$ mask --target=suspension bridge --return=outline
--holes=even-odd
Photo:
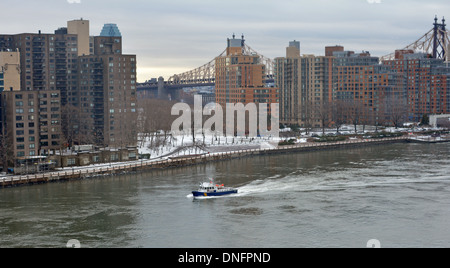
[[[172,92],[187,87],[210,86],[215,86],[215,65],[216,59],[225,55],[226,49],[222,53],[204,65],[192,70],[179,74],[172,75],[166,82],[161,76],[157,81],[156,79],[138,84],[138,91],[157,90],[157,98],[165,98]],[[409,50],[413,52],[419,52],[428,54],[433,58],[440,59],[446,61],[450,61],[450,43],[449,34],[446,28],[445,17],[440,24],[436,15],[434,22],[433,28],[416,41],[400,50]],[[250,47],[246,44],[242,44],[245,55],[255,55],[259,56],[260,62],[266,65],[266,82],[273,82],[274,60],[266,57]],[[390,54],[380,57],[380,62],[395,59],[395,52]]]

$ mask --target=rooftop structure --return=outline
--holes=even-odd
[[[122,36],[120,31],[117,25],[115,24],[105,24],[100,34],[100,36],[105,37],[120,37]]]

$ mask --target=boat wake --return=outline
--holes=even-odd
[[[334,191],[342,191],[360,188],[387,187],[406,184],[412,185],[414,184],[429,183],[449,182],[450,178],[446,175],[436,174],[433,176],[421,176],[405,178],[402,172],[389,171],[391,173],[383,174],[379,173],[375,174],[371,174],[363,169],[358,172],[345,172],[339,171],[316,174],[300,174],[297,172],[283,176],[279,175],[253,181],[243,186],[237,187],[238,193],[227,196],[205,197],[201,197],[198,199],[211,199],[233,197],[240,197],[250,195],[266,194],[269,192],[272,194],[291,192],[311,192]],[[193,194],[188,194],[187,198],[193,199]]]

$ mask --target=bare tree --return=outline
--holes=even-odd
[[[303,102],[301,109],[301,118],[303,122],[304,127],[307,135],[308,134],[309,134],[313,126],[314,114],[313,108],[314,106],[314,102],[311,100],[310,100]]]
[[[141,147],[146,140],[150,139],[150,148],[156,148],[156,144],[161,134],[162,136],[164,144],[167,144],[171,134],[170,133],[172,123],[175,117],[171,115],[171,109],[175,102],[165,100],[153,99],[140,99],[138,102],[138,107],[139,113],[137,121],[138,129],[141,140]]]
[[[364,119],[364,106],[360,99],[354,99],[345,103],[346,112],[347,122],[352,124],[354,125],[355,135],[357,132],[357,126],[361,124]]]
[[[346,101],[338,99],[334,101],[331,107],[332,107],[332,120],[336,129],[336,132],[339,133],[340,128],[346,123],[346,119],[347,109],[348,105],[347,105]]]
[[[396,128],[400,127],[405,121],[407,117],[408,107],[407,108],[406,98],[396,94],[392,94],[386,98],[386,112],[389,119],[393,126]]]
[[[329,104],[324,102],[321,102],[320,105],[315,106],[316,113],[318,120],[320,120],[322,128],[322,135],[325,135],[325,128],[329,126],[330,122],[331,114],[332,110]]]
[[[62,131],[69,147],[73,147],[74,144],[78,133],[79,132],[80,122],[79,108],[75,106],[70,104],[67,104],[61,107],[62,125]]]
[[[89,113],[82,113],[81,108],[75,106],[70,104],[67,104],[61,108],[62,120],[62,131],[64,139],[61,140],[62,143],[68,144],[71,149],[74,145],[91,144],[99,144],[99,145],[103,143],[103,137],[97,133],[99,131],[95,129],[95,120],[91,117]]]
[[[3,172],[8,172],[8,168],[10,164],[12,165],[14,161],[14,152],[13,143],[11,142],[12,136],[11,130],[7,130],[5,125],[3,123],[3,125],[0,132],[0,156],[3,167]]]

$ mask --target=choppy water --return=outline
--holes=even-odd
[[[149,248],[246,247],[259,248],[276,247],[365,247],[368,240],[379,239],[383,247],[450,247],[450,144],[423,145],[415,144],[397,144],[385,146],[250,158],[183,168],[78,181],[7,189],[0,189],[0,247],[65,247],[70,238],[79,240],[82,247],[144,247]],[[190,193],[199,183],[210,177],[215,178],[217,182],[239,188],[239,195],[203,200],[193,200]]]

